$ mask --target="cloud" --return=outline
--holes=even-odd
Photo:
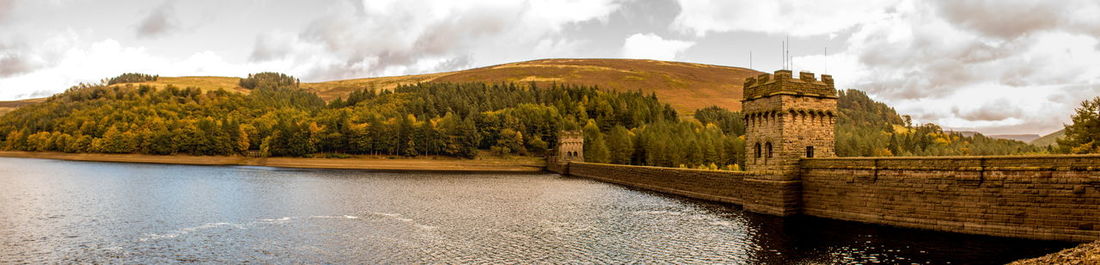
[[[6,55],[4,56],[0,56],[0,77],[6,77],[28,72],[36,68],[29,62],[24,58],[19,55]]]
[[[674,60],[678,54],[694,45],[695,42],[678,40],[667,40],[652,33],[637,33],[626,38],[622,49],[623,57],[628,58],[643,59],[666,60]]]
[[[1059,129],[1081,98],[1097,96],[1095,92],[1084,88],[1100,86],[1100,65],[1093,63],[1100,60],[1100,35],[1090,33],[1097,17],[1070,10],[1095,10],[1100,4],[1077,1],[1052,3],[1042,2],[1020,4],[996,2],[969,2],[949,1],[933,3],[914,1],[905,1],[892,8],[888,15],[860,22],[854,27],[841,52],[829,56],[830,73],[835,73],[838,87],[861,89],[894,106],[902,113],[912,114],[920,122],[935,122],[947,128],[977,130],[989,133],[1044,133]],[[821,70],[824,58],[819,54],[794,58],[804,69]],[[1050,17],[1043,15],[1031,16],[1035,14],[1058,13]]]
[[[787,34],[795,36],[806,36],[828,34],[851,28],[869,20],[886,15],[891,12],[890,7],[898,2],[891,0],[876,1],[842,0],[799,1],[793,0],[762,1],[748,0],[678,0],[682,10],[673,23],[672,28],[700,36],[713,32],[744,31],[777,34]]]
[[[971,121],[1000,121],[1008,119],[1021,117],[1025,112],[1017,106],[1013,105],[1010,101],[1004,98],[998,98],[998,99],[987,101],[981,104],[976,108],[964,111],[960,111],[959,107],[956,106],[952,108],[952,112],[960,118]]]
[[[140,72],[170,76],[195,75],[242,76],[251,72],[279,69],[294,69],[284,65],[256,64],[244,64],[227,62],[218,54],[208,51],[200,51],[181,58],[166,57],[153,54],[143,47],[126,46],[118,41],[111,39],[92,41],[87,40],[70,31],[52,36],[37,46],[24,48],[20,52],[20,59],[30,63],[36,68],[0,78],[0,98],[11,99],[38,97],[59,92],[75,84],[94,82],[126,72]]]
[[[258,37],[249,58],[253,62],[284,62],[309,66],[302,74],[303,80],[322,80],[381,75],[396,75],[455,69],[488,61],[495,63],[504,58],[512,59],[570,53],[577,43],[567,39],[560,33],[571,24],[604,19],[620,5],[613,0],[575,1],[535,0],[531,1],[473,1],[420,0],[416,1],[373,1],[351,2],[350,6],[312,21],[300,32],[267,32]]]
[[[4,22],[13,14],[15,7],[15,0],[0,0],[0,23]]]
[[[1100,11],[1100,7],[1093,1],[1084,0],[1046,1],[1003,0],[997,1],[987,0],[967,1],[938,0],[934,2],[938,12],[951,23],[978,33],[983,36],[1005,39],[1014,39],[1034,32],[1047,30],[1060,29],[1093,34],[1100,33],[1100,19],[1096,19],[1095,11]]]
[[[153,38],[165,35],[179,28],[179,23],[175,16],[173,7],[167,2],[155,9],[139,23],[135,30],[136,35],[140,38]]]
[[[21,43],[0,43],[0,78],[16,75],[28,72],[35,69],[37,67],[24,54],[26,51],[26,47]]]

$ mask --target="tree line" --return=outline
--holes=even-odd
[[[1057,140],[1057,147],[1051,147],[1051,151],[1072,154],[1079,154],[1100,153],[1100,97],[1096,97],[1091,99],[1083,101],[1080,107],[1076,108],[1074,113],[1071,117],[1071,123],[1064,126],[1065,136]]]
[[[872,99],[863,91],[855,90],[843,90],[838,92],[838,116],[836,130],[835,147],[837,156],[947,156],[1007,155],[1046,152],[1041,148],[1015,140],[995,139],[979,134],[968,136],[955,132],[945,131],[937,125],[930,123],[914,125],[909,116],[898,115],[892,107]]]
[[[133,83],[148,82],[157,81],[160,77],[157,75],[153,75],[138,73],[125,73],[118,76],[107,79],[103,82],[109,85],[127,83]]]
[[[308,156],[319,153],[366,154],[413,156],[436,155],[473,158],[482,149],[505,155],[543,155],[556,144],[559,131],[587,129],[594,138],[608,139],[609,145],[590,140],[593,149],[604,147],[609,151],[606,157],[594,156],[595,161],[660,165],[733,164],[725,152],[710,151],[702,158],[678,155],[718,142],[727,135],[720,130],[691,121],[680,121],[677,112],[651,94],[605,91],[593,86],[563,85],[537,86],[533,84],[433,83],[406,85],[385,91],[361,89],[345,97],[326,102],[313,93],[298,87],[297,79],[281,74],[260,73],[242,79],[242,84],[255,85],[249,94],[168,86],[91,84],[76,86],[41,103],[16,110],[0,118],[0,141],[4,150],[117,153],[219,155]],[[690,139],[690,149],[688,144],[657,145],[655,140],[668,137]]]
[[[412,156],[433,155],[473,158],[483,149],[501,155],[542,155],[553,148],[562,130],[582,130],[584,135],[586,159],[592,162],[737,170],[744,164],[744,120],[741,113],[716,107],[700,108],[691,118],[683,119],[669,105],[661,103],[655,95],[632,91],[604,91],[595,86],[555,84],[545,86],[511,83],[427,83],[403,85],[391,90],[359,89],[343,97],[326,102],[314,93],[300,88],[298,79],[281,73],[257,73],[242,79],[240,84],[253,90],[247,94],[170,86],[83,84],[51,97],[45,102],[17,109],[0,118],[0,148],[7,150],[112,153],[218,155],[307,156],[318,154],[366,154]],[[946,132],[934,124],[912,125],[910,119],[855,89],[839,92],[836,152],[840,156],[944,155],[989,155],[1030,153],[1044,151],[1021,142]]]

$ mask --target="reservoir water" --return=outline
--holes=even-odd
[[[1071,243],[1012,239],[914,230],[804,217],[781,218],[748,213],[733,205],[711,203],[555,174],[480,174],[390,173],[337,170],[301,170],[248,167],[220,167],[79,162],[0,157],[0,263],[154,263],[177,262],[224,263],[490,263],[709,263],[742,264],[1000,264],[1021,258],[1036,257],[1070,247]]]

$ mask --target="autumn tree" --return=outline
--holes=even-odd
[[[1065,125],[1065,136],[1058,140],[1058,148],[1061,152],[1066,153],[1082,154],[1089,153],[1100,153],[1100,96],[1092,99],[1082,102],[1081,106],[1075,109],[1075,113],[1071,119],[1073,124]]]

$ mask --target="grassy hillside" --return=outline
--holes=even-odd
[[[0,101],[0,115],[3,115],[19,107],[31,104],[42,102],[46,100],[46,98],[36,98],[34,99],[29,99],[13,101]]]
[[[301,84],[301,87],[315,93],[323,99],[330,100],[340,97],[345,97],[353,91],[364,89],[392,90],[400,85],[439,82],[457,83],[470,82],[499,83],[505,82],[522,83],[534,82],[544,86],[553,83],[593,86],[618,91],[640,91],[645,94],[655,93],[662,102],[669,104],[682,115],[691,115],[695,110],[710,106],[717,106],[739,112],[744,78],[757,75],[761,72],[743,68],[690,63],[627,59],[543,59],[484,67],[452,72],[402,76],[353,79]],[[136,83],[116,84],[111,86],[139,85],[195,87],[205,91],[224,90],[246,93],[250,90],[238,86],[240,78],[234,77],[159,77],[156,81]],[[0,114],[9,110],[4,109],[0,105]]]
[[[619,59],[544,59],[498,65],[453,72],[391,77],[355,79],[315,83],[303,83],[302,87],[313,91],[326,100],[344,96],[357,89],[370,88],[389,90],[403,84],[414,84],[420,82],[449,82],[453,83],[472,82],[498,83],[503,82],[534,82],[544,85],[552,83],[564,83],[595,86],[618,91],[631,90],[641,90],[644,94],[655,93],[661,101],[671,105],[682,114],[688,115],[701,108],[709,106],[717,106],[736,111],[740,110],[740,103],[744,78],[762,73],[744,68],[700,64],[649,60]]]
[[[197,76],[190,76],[188,77],[159,77],[156,81],[146,82],[131,83],[115,84],[110,86],[121,86],[130,85],[134,86],[145,85],[149,85],[161,88],[170,85],[180,88],[193,87],[198,88],[204,91],[223,90],[244,93],[248,93],[249,90],[239,86],[238,84],[241,78],[233,77]]]
[[[1053,145],[1057,144],[1057,140],[1065,135],[1065,130],[1060,130],[1055,132],[1041,137],[1030,142],[1030,144],[1037,146],[1044,147]]]
[[[602,88],[616,90],[633,90],[640,89],[644,94],[655,93],[660,100],[671,105],[683,114],[692,114],[694,110],[714,105],[734,111],[739,111],[744,79],[762,73],[753,70],[742,68],[688,63],[645,60],[610,59],[548,59],[506,64],[455,72],[437,77],[432,81],[453,82],[510,82],[567,83],[598,86]]]

